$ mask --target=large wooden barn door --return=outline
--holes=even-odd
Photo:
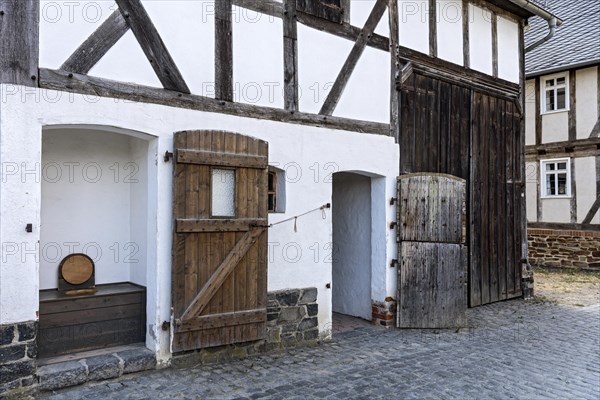
[[[398,180],[398,226],[399,258],[397,327],[402,328],[442,328],[461,327],[466,325],[467,293],[467,249],[464,245],[466,238],[466,184],[464,180],[449,175],[419,173],[400,176]]]
[[[521,261],[524,257],[522,246],[524,236],[522,205],[524,198],[524,183],[521,166],[524,155],[520,134],[520,119],[515,106],[512,102],[473,91],[472,113],[473,117],[471,136],[471,206],[470,230],[475,233],[470,236],[470,306],[476,306],[521,296]]]
[[[184,131],[174,135],[174,225],[172,279],[172,296],[174,319],[173,352],[179,352],[201,348],[264,339],[266,325],[267,268],[267,188],[268,146],[266,142],[238,134],[216,131]]]
[[[467,203],[469,259],[469,306],[475,306],[521,296],[521,260],[527,257],[523,244],[527,229],[523,223],[524,196],[523,174],[524,152],[519,111],[512,100],[484,93],[457,81],[453,83],[448,79],[439,79],[415,72],[402,83],[400,93],[400,170],[401,174],[418,172],[441,173],[457,176],[467,181]]]

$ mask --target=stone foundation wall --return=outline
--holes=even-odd
[[[35,377],[36,369],[37,345],[36,346],[37,326],[37,322],[27,322],[18,324],[0,325],[0,399],[4,393],[11,391],[17,391],[20,389],[26,390],[34,385],[37,381]]]
[[[396,313],[397,301],[391,297],[387,297],[384,302],[372,301],[372,323],[378,325],[389,327],[395,326],[396,322]]]
[[[317,292],[317,288],[303,288],[278,291],[268,293],[267,316],[266,339],[254,342],[242,343],[204,349],[174,356],[171,362],[174,367],[185,366],[197,363],[211,363],[225,361],[230,359],[247,357],[247,356],[299,345],[305,345],[316,344],[319,338]]]
[[[578,268],[591,269],[600,271],[600,232],[576,231],[530,230],[528,232],[529,254],[528,256],[529,262],[532,266],[553,267]]]

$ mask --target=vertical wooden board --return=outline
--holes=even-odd
[[[198,291],[198,271],[200,267],[198,263],[198,234],[187,234],[185,240],[185,301],[187,305],[194,299]],[[198,165],[186,165],[185,218],[199,218],[200,187],[201,177],[200,177],[202,166]],[[197,148],[200,143],[198,135],[188,131],[185,148]]]
[[[427,98],[428,102],[427,107],[427,114],[428,116],[427,127],[429,147],[429,151],[425,153],[426,159],[426,172],[440,172],[438,167],[439,159],[439,146],[440,142],[439,121],[439,91],[438,89],[439,81],[429,78],[427,88]]]
[[[498,242],[498,227],[499,223],[496,206],[498,195],[497,157],[498,149],[496,145],[496,139],[498,135],[498,120],[497,116],[498,102],[495,97],[490,97],[489,102],[489,113],[490,128],[487,134],[487,140],[489,144],[489,174],[488,178],[489,186],[489,215],[487,223],[489,230],[489,254],[488,258],[489,272],[489,284],[490,302],[498,302],[498,276],[497,278],[498,266],[497,248]]]
[[[400,173],[408,173],[416,171],[414,157],[415,129],[414,121],[416,116],[412,113],[415,109],[416,97],[414,90],[404,90],[402,93],[402,111],[401,120],[400,151],[401,155],[400,162]]]
[[[496,140],[496,146],[498,153],[497,167],[498,189],[497,213],[499,217],[498,230],[498,241],[497,245],[498,253],[497,271],[498,281],[498,293],[500,301],[506,299],[506,273],[507,257],[506,253],[507,227],[508,222],[506,212],[506,155],[507,151],[506,122],[507,117],[506,113],[507,101],[501,101],[498,112],[499,120],[498,124],[499,128]]]
[[[1,10],[3,14],[0,18],[0,83],[37,87],[39,55],[39,34],[40,0],[3,0],[0,4]]]
[[[470,177],[471,157],[470,159],[471,133],[471,126],[472,128],[471,119],[472,118],[471,111],[472,90],[466,88],[462,88],[460,96],[460,143],[461,172],[458,176],[469,181]],[[471,187],[467,186],[467,191],[468,193]]]
[[[481,128],[479,119],[474,117],[471,123],[471,155],[470,190],[471,194],[470,221],[470,260],[469,299],[471,307],[481,305],[481,234],[480,236],[482,191],[481,182],[482,176],[480,165],[481,155],[480,134]],[[477,92],[472,92],[472,98],[473,98],[471,115],[475,116],[480,115],[481,109],[482,95]]]
[[[232,15],[232,5],[231,0],[220,0],[215,2],[215,98],[227,101],[233,101],[233,60]]]
[[[246,295],[246,301],[249,308],[254,309],[258,306],[257,295],[258,295],[257,288],[258,262],[258,244],[254,244],[247,253]],[[250,218],[258,218],[259,206],[258,202],[259,196],[259,191],[258,182],[259,170],[255,169],[248,169],[247,172],[248,179],[247,208]],[[258,149],[259,143],[257,139],[253,138],[248,138],[248,153],[254,155],[258,154]],[[247,328],[249,335],[257,335],[256,326],[249,325]]]
[[[490,196],[489,175],[490,177],[489,160],[490,149],[489,146],[489,125],[490,111],[489,96],[483,94],[482,99],[481,128],[480,132],[481,154],[480,158],[481,162],[482,178],[482,194],[481,219],[479,227],[481,234],[481,295],[483,304],[489,303],[490,299],[490,290],[489,286],[490,276],[490,261],[489,257],[490,253],[490,234],[489,236],[490,227],[489,223],[490,219],[490,209],[489,204]]]
[[[522,138],[523,133],[521,127],[520,119],[515,115],[513,118],[513,130],[515,134],[515,146],[514,150],[515,166],[515,187],[514,191],[515,223],[516,227],[515,232],[516,246],[515,263],[513,276],[514,282],[514,290],[511,297],[517,297],[521,295],[521,268],[522,266],[521,259],[528,257],[521,245],[527,236],[526,227],[526,222],[523,204],[525,200],[524,195],[524,179],[522,165],[524,161],[524,154],[525,150]]]
[[[452,160],[451,154],[453,138],[457,131],[454,126],[455,117],[451,112],[454,103],[452,99],[452,94],[453,86],[445,82],[440,82],[439,91],[440,104],[439,109],[439,159],[437,171],[443,173],[449,173],[455,175],[451,172]]]
[[[258,243],[258,262],[259,270],[257,274],[257,292],[258,300],[257,307],[262,308],[267,306],[267,287],[268,265],[268,229],[265,229],[259,238]],[[259,218],[268,219],[268,169],[259,170]],[[259,144],[259,154],[268,156],[268,144],[262,140]],[[263,335],[267,332],[259,332],[259,335]]]

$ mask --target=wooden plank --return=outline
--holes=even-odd
[[[579,231],[600,232],[600,225],[596,224],[584,224],[562,223],[533,222],[528,223],[528,228],[531,229],[559,230],[575,231]]]
[[[497,154],[496,172],[497,180],[498,196],[496,204],[497,226],[497,259],[496,264],[497,290],[498,300],[505,300],[507,297],[506,282],[506,270],[507,262],[506,245],[508,233],[507,225],[508,225],[506,210],[507,187],[506,168],[507,140],[507,101],[500,101],[497,113],[497,124],[498,128],[495,143]]]
[[[36,87],[38,76],[39,50],[39,24],[40,4],[39,0],[1,0],[0,7],[3,13],[0,17],[0,83]]]
[[[284,109],[291,111],[297,111],[299,108],[299,92],[298,69],[298,55],[297,32],[296,7],[296,0],[284,0],[283,33],[284,55]]]
[[[236,244],[232,250],[218,267],[216,272],[211,277],[191,303],[181,317],[181,321],[193,318],[200,313],[208,304],[219,289],[223,282],[232,271],[248,250],[255,242],[258,236],[262,233],[262,229],[256,229],[246,233]]]
[[[109,307],[114,307],[124,305],[145,303],[146,299],[143,293],[130,293],[132,294],[127,294],[112,296],[106,296],[88,295],[88,297],[83,297],[72,299],[64,299],[60,301],[40,301],[39,312],[41,316],[57,313]]]
[[[252,155],[244,155],[225,152],[217,152],[197,150],[181,149],[177,149],[177,159],[179,163],[190,164],[199,164],[215,166],[238,167],[263,169],[268,166],[268,159],[266,156]]]
[[[175,326],[175,332],[180,333],[199,330],[229,327],[260,322],[266,322],[266,309],[255,309],[257,310],[237,311],[219,314],[202,316],[194,318],[193,320],[183,321],[177,320]]]
[[[489,156],[491,151],[489,142],[490,118],[490,97],[486,95],[482,95],[482,111],[479,117],[480,118],[481,128],[479,132],[481,146],[480,165],[482,178],[481,223],[478,230],[481,236],[481,300],[482,304],[488,304],[490,301],[490,289],[489,285],[490,279],[490,267],[491,263],[489,258],[490,252],[490,246],[494,245],[490,241],[490,219],[489,208],[491,194]]]
[[[117,9],[76,49],[62,65],[60,69],[66,71],[75,72],[81,74],[87,74],[118,41],[129,29],[128,25],[120,10]]]
[[[224,102],[208,97],[187,94],[135,84],[131,84],[78,74],[69,76],[69,72],[44,69],[40,69],[40,87],[47,89],[61,90],[73,93],[80,93],[103,97],[122,99],[145,103],[159,104],[174,107],[224,114],[296,124],[324,127],[346,131],[385,135],[389,135],[390,131],[389,124],[385,124],[330,116],[322,116],[298,112],[291,113],[287,111],[273,108],[237,103]]]
[[[480,119],[474,116],[481,116],[482,96],[479,92],[473,92],[472,97],[472,109],[471,114],[473,117],[471,124],[471,149],[470,184],[471,188],[470,193],[470,233],[471,231],[469,248],[470,254],[469,295],[469,306],[474,307],[482,304],[481,297],[481,253],[482,245],[480,232],[482,221],[481,207],[482,195],[482,174],[480,166],[482,153],[481,148],[481,129]]]
[[[490,100],[490,127],[486,139],[489,143],[489,174],[488,178],[489,186],[489,214],[487,224],[489,227],[489,284],[490,302],[498,302],[498,253],[497,251],[499,243],[498,231],[499,223],[499,217],[497,213],[498,185],[504,183],[498,181],[498,169],[497,165],[498,151],[502,148],[497,145],[497,139],[499,135],[498,128],[498,118],[497,113],[499,100],[493,97]]]
[[[115,0],[122,14],[137,40],[159,79],[165,89],[167,89],[189,94],[189,89],[170,54],[142,4],[140,0]]]
[[[206,233],[231,232],[246,232],[251,230],[256,227],[266,227],[268,223],[267,219],[261,218],[244,218],[240,219],[176,219],[176,233],[197,233],[201,232]]]
[[[215,2],[215,95],[216,99],[228,101],[233,101],[233,67],[232,8],[232,4],[231,0],[220,0]]]
[[[46,318],[40,319],[39,324],[40,329],[44,329],[70,326],[102,321],[109,321],[127,318],[139,317],[141,309],[140,303],[135,304],[126,304],[117,306],[78,310],[62,312],[63,313],[46,314]]]
[[[188,304],[194,299],[198,292],[198,275],[200,266],[198,262],[199,256],[199,234],[187,234],[185,238],[184,275],[185,286],[184,303]],[[201,175],[203,166],[195,165],[185,165],[185,211],[184,218],[189,219],[200,218],[200,206],[199,208]],[[195,149],[200,145],[200,138],[197,133],[189,131],[186,136],[186,142],[185,147]]]
[[[368,37],[372,35],[384,12],[387,6],[387,0],[377,0],[361,32],[334,83],[319,113],[322,115],[332,115],[351,76],[367,44]]]

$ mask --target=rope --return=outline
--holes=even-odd
[[[297,223],[298,218],[299,218],[317,211],[321,210],[322,212],[322,219],[326,219],[326,214],[325,209],[327,209],[331,207],[330,202],[319,207],[310,210],[303,213],[283,220],[273,223],[267,226],[270,228],[276,225],[277,225],[294,220],[294,232],[298,232]]]

